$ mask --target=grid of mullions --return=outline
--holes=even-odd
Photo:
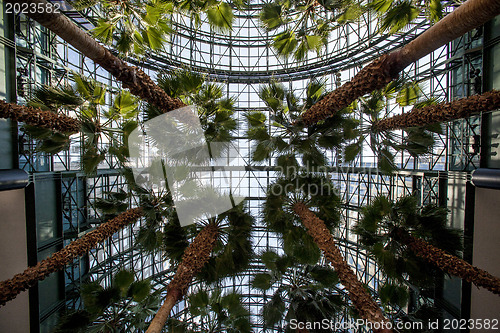
[[[96,210],[94,204],[97,198],[106,198],[106,193],[127,190],[126,183],[117,170],[118,160],[107,153],[105,160],[99,165],[97,175],[89,177],[81,173],[81,150],[83,137],[79,134],[72,135],[69,149],[52,156],[36,151],[36,143],[20,131],[20,167],[30,172],[48,172],[61,173],[62,231],[63,244],[66,245],[77,237],[94,228],[101,219],[100,213]],[[29,78],[26,97],[37,87],[46,84],[57,86],[73,84],[70,78],[72,72],[81,74],[107,85],[108,89],[106,96],[107,105],[103,106],[102,112],[107,109],[121,86],[105,71],[92,61],[82,55],[72,47],[37,24],[22,15],[16,17],[16,44],[20,52],[17,53],[17,67],[26,70]],[[79,308],[81,304],[75,291],[81,282],[90,276],[91,280],[98,280],[107,285],[111,282],[112,276],[118,269],[129,269],[135,271],[137,279],[150,279],[163,281],[168,271],[168,266],[161,254],[146,254],[134,246],[135,236],[142,222],[142,220],[132,226],[126,227],[90,253],[88,257],[77,260],[67,266],[64,273],[66,286],[66,303],[69,308]],[[138,206],[137,198],[132,198],[131,207]],[[21,104],[26,103],[26,98],[20,97],[17,102]],[[108,142],[100,142],[100,148],[107,148]],[[120,125],[115,121],[112,126],[116,128]],[[153,78],[156,73],[149,73]]]
[[[288,89],[303,97],[306,84],[312,78],[326,79],[328,90],[336,88],[335,73],[340,73],[342,84],[355,75],[360,66],[379,54],[404,44],[427,27],[420,21],[406,33],[383,37],[371,48],[376,29],[375,18],[363,17],[361,23],[350,23],[335,30],[324,56],[309,55],[303,64],[277,56],[270,44],[272,36],[258,27],[255,10],[238,16],[233,30],[229,36],[222,36],[215,33],[196,33],[187,17],[177,16],[178,32],[166,48],[167,52],[150,58],[143,68],[154,78],[156,74],[152,67],[160,69],[178,67],[204,69],[208,79],[217,80],[226,87],[226,92],[236,100],[236,118],[240,121],[239,138],[235,143],[238,153],[233,165],[250,166],[249,155],[252,144],[245,139],[245,126],[243,114],[249,110],[265,110],[265,105],[257,95],[260,87],[273,79],[283,81]],[[358,208],[368,204],[375,195],[385,194],[393,198],[418,192],[421,203],[436,202],[439,198],[438,181],[449,168],[449,157],[458,155],[459,163],[469,164],[475,161],[467,156],[462,143],[472,127],[477,129],[477,120],[450,124],[444,135],[439,136],[432,156],[417,159],[401,152],[396,155],[397,164],[406,171],[397,173],[393,176],[385,176],[376,172],[376,157],[368,148],[350,165],[338,164],[338,156],[330,152],[331,165],[337,168],[331,176],[339,191],[344,207],[342,211],[343,224],[335,236],[344,241],[342,248],[350,264],[357,269],[358,275],[375,290],[383,278],[374,265],[356,245],[356,237],[348,231],[359,219]],[[111,103],[112,91],[120,90],[120,86],[108,73],[68,45],[23,16],[15,18],[20,21],[16,42],[21,51],[17,56],[18,67],[27,68],[30,79],[30,89],[41,84],[65,84],[70,82],[68,72],[74,71],[93,78],[108,85],[110,91],[106,100]],[[89,258],[93,278],[109,282],[111,272],[123,267],[136,269],[139,278],[154,277],[158,287],[164,286],[171,276],[161,255],[147,256],[133,247],[133,234],[140,228],[138,224],[120,232],[92,253]],[[421,59],[406,69],[403,75],[420,82],[425,96],[446,99],[450,96],[461,96],[467,86],[466,79],[450,83],[451,76],[445,59],[459,49],[459,45],[451,48],[446,46]],[[254,244],[257,253],[270,249],[280,250],[280,239],[268,231],[260,219],[262,202],[267,187],[276,176],[274,172],[236,169],[231,174],[231,185],[239,188],[251,212],[258,220],[254,235]],[[20,160],[29,171],[66,171],[79,169],[81,137],[76,135],[69,151],[50,157],[33,152],[34,144],[27,138]],[[267,297],[250,287],[252,271],[223,282],[223,287],[241,292],[251,310],[254,325],[259,326],[258,315]],[[87,186],[93,188],[87,195],[90,209],[85,217],[81,217],[81,203],[70,200],[68,205],[76,212],[73,220],[97,217],[91,207],[94,200],[114,188],[124,186],[123,181],[109,181],[109,175],[107,180],[94,187],[95,178],[85,179]],[[116,161],[109,157],[100,166],[101,172],[116,166]],[[399,113],[402,109],[390,100],[387,111]],[[457,153],[447,151],[451,140],[458,141],[453,146]],[[197,32],[209,30],[205,21]],[[70,184],[67,191],[79,191]],[[350,60],[340,57],[348,52]],[[274,161],[270,160],[266,165],[272,168]],[[181,302],[177,310],[184,308]]]

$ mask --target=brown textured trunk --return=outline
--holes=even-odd
[[[180,100],[171,98],[159,87],[154,83],[150,77],[137,67],[132,67],[128,65],[122,60],[115,56],[107,49],[101,45],[85,32],[78,27],[61,13],[54,13],[53,7],[49,10],[37,10],[36,13],[27,13],[27,15],[38,22],[42,25],[50,30],[88,57],[101,66],[122,83],[124,88],[128,88],[132,94],[138,96],[162,110],[166,112],[185,106]],[[53,6],[44,0],[6,0],[6,2],[23,4],[24,3],[45,8]]]
[[[309,126],[327,118],[348,105],[358,98],[377,89],[381,89],[391,81],[398,76],[399,72],[412,63],[440,47],[461,36],[472,29],[480,26],[500,14],[500,0],[468,0],[455,10],[401,49],[382,56],[365,67],[348,82],[326,96],[303,114],[301,118],[305,125]]]
[[[440,47],[445,45],[469,31],[482,25],[500,14],[500,0],[468,0],[452,12],[402,48],[399,52],[395,52],[398,58],[396,70],[400,71],[414,62]]]
[[[146,333],[151,332],[161,332],[169,316],[171,311],[174,306],[183,296],[180,291],[181,290],[175,289],[169,289],[165,298],[164,302],[158,311],[153,320],[150,324]]]
[[[399,72],[390,72],[394,65],[394,58],[390,55],[384,55],[375,60],[357,73],[351,80],[327,95],[308,109],[305,113],[302,114],[300,119],[306,126],[310,126],[333,115],[340,110],[350,105],[355,100],[360,97],[377,89],[384,87],[397,76]]]
[[[453,256],[421,239],[415,237],[403,229],[397,227],[396,232],[397,236],[402,240],[415,255],[432,263],[443,271],[447,273],[461,278],[476,285],[476,286],[485,288],[495,294],[500,295],[500,278],[494,276],[487,272],[472,265],[460,258]]]
[[[376,132],[399,129],[417,126],[422,126],[440,122],[445,122],[470,116],[485,111],[495,110],[500,108],[500,91],[493,90],[480,95],[474,95],[467,98],[463,98],[449,103],[442,103],[421,108],[414,108],[409,112],[381,120],[372,126],[372,131]]]
[[[331,234],[322,220],[317,217],[305,204],[300,202],[293,205],[293,210],[299,216],[307,230],[308,234],[312,237],[327,259],[333,266],[341,282],[347,290],[351,300],[362,318],[374,323],[382,324],[388,322],[377,303],[371,297],[348,264],[344,259]],[[391,332],[393,331],[384,327],[373,332]]]
[[[41,110],[40,108],[36,108],[18,105],[13,103],[7,103],[4,101],[0,100],[0,118],[4,118],[25,123],[25,124],[40,127],[51,130],[70,135],[79,132],[80,128],[80,123],[77,119],[61,114],[57,114],[53,112]]]
[[[64,266],[70,263],[75,259],[83,255],[124,227],[138,220],[142,215],[142,208],[134,208],[123,213],[107,222],[102,224],[92,231],[79,238],[53,254],[48,258],[41,261],[34,266],[28,268],[22,273],[17,274],[11,279],[0,282],[0,305],[3,306],[10,300],[14,299],[19,293],[33,286],[39,281],[44,279],[50,274],[64,268]]]
[[[174,305],[184,296],[195,275],[200,271],[208,260],[217,240],[218,234],[218,227],[214,224],[209,224],[197,235],[191,244],[187,247],[174,277],[167,287],[167,295],[163,304],[151,322],[146,333],[160,333],[166,322]]]

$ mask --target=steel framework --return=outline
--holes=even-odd
[[[334,89],[338,84],[351,78],[361,67],[381,54],[405,45],[428,27],[424,19],[420,20],[403,33],[388,35],[378,35],[376,18],[364,15],[359,21],[339,26],[333,31],[327,48],[322,56],[310,55],[301,63],[278,56],[271,45],[272,35],[260,28],[257,18],[260,5],[252,5],[249,10],[237,14],[234,29],[226,36],[213,32],[206,21],[197,29],[187,17],[179,14],[173,18],[176,31],[163,52],[152,53],[141,59],[127,59],[132,63],[141,67],[153,78],[160,72],[183,67],[205,74],[208,79],[224,84],[227,94],[236,98],[236,116],[240,123],[238,138],[235,143],[238,153],[237,164],[246,168],[228,169],[235,180],[234,184],[247,199],[250,211],[255,216],[260,216],[266,189],[276,176],[273,160],[265,166],[252,165],[248,158],[251,144],[245,137],[244,111],[253,110],[267,110],[257,94],[260,86],[274,80],[286,83],[290,89],[302,95],[308,79],[325,78],[329,89]],[[389,175],[380,174],[376,168],[376,156],[365,151],[351,164],[343,164],[337,155],[331,154],[331,176],[339,190],[343,205],[342,216],[343,224],[336,234],[344,254],[363,282],[375,290],[384,279],[374,263],[357,245],[357,239],[349,230],[358,221],[360,208],[382,193],[394,199],[403,195],[416,194],[422,204],[429,203],[446,204],[448,177],[467,179],[469,172],[479,166],[481,156],[477,146],[481,136],[481,117],[477,116],[446,124],[444,134],[439,136],[432,155],[419,159],[403,153],[397,154],[397,163],[401,170]],[[55,186],[56,212],[57,220],[52,237],[37,244],[39,260],[92,228],[100,220],[94,205],[95,199],[127,186],[116,167],[118,162],[109,155],[100,166],[96,176],[88,177],[80,172],[81,135],[74,135],[69,150],[51,156],[35,151],[36,143],[21,131],[19,139],[19,166],[31,173],[36,187],[38,179],[46,175]],[[111,101],[112,93],[120,89],[120,85],[105,71],[54,35],[22,15],[15,17],[15,41],[1,41],[15,46],[17,71],[28,79],[18,92],[18,103],[23,103],[36,86],[43,84],[58,85],[69,84],[71,71],[86,75],[106,84],[109,88],[107,101]],[[64,291],[58,301],[40,313],[41,327],[49,327],[61,307],[79,308],[78,286],[88,277],[109,283],[113,272],[122,267],[134,269],[139,279],[151,277],[158,288],[165,286],[172,274],[161,253],[145,254],[134,246],[134,235],[140,227],[141,222],[121,231],[88,255],[68,266],[59,282],[64,285]],[[482,30],[471,32],[425,57],[406,69],[402,75],[421,84],[425,95],[443,100],[450,100],[473,94],[470,70],[481,69],[484,50]],[[258,315],[269,296],[251,288],[250,276],[263,270],[256,261],[248,272],[222,282],[220,287],[241,292],[252,314],[252,323],[257,330],[263,331]],[[280,249],[280,240],[266,229],[260,219],[253,232],[255,252]],[[84,29],[90,30],[99,14],[93,9],[78,12],[66,6],[65,13]],[[401,108],[392,101],[387,105],[391,112],[401,112]],[[185,305],[183,300],[176,308],[179,316],[183,316]]]

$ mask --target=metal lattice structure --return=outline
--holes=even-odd
[[[235,145],[239,154],[234,170],[229,168],[242,195],[246,197],[252,215],[260,217],[267,186],[277,177],[272,160],[265,166],[252,165],[249,159],[251,144],[245,137],[244,111],[257,110],[267,112],[257,93],[261,86],[273,80],[283,82],[302,97],[308,81],[315,78],[325,79],[330,90],[354,76],[360,68],[380,55],[403,46],[429,27],[424,19],[419,19],[403,33],[382,36],[377,33],[377,19],[368,15],[362,17],[360,21],[339,26],[332,32],[328,46],[321,56],[310,54],[303,63],[280,57],[271,46],[273,35],[260,28],[257,18],[261,5],[255,4],[245,11],[237,13],[233,30],[227,36],[214,32],[205,21],[197,30],[187,16],[178,14],[174,18],[175,32],[163,52],[152,53],[141,59],[127,59],[133,64],[140,67],[153,78],[161,71],[184,68],[205,74],[207,80],[216,81],[224,85],[226,94],[236,99],[236,118],[241,122]],[[467,179],[469,171],[479,167],[481,157],[477,146],[481,133],[481,116],[447,123],[446,130],[438,138],[433,154],[424,158],[417,158],[401,152],[395,158],[401,170],[389,175],[380,174],[376,167],[376,157],[365,150],[351,165],[343,164],[333,152],[330,157],[332,178],[339,191],[342,202],[342,226],[335,236],[340,241],[343,253],[362,281],[375,291],[384,278],[374,263],[357,245],[357,238],[349,231],[359,218],[359,210],[380,193],[395,199],[403,195],[417,194],[420,204],[431,203],[446,205],[448,177]],[[53,188],[54,210],[54,233],[37,241],[39,260],[96,226],[100,217],[93,204],[106,193],[127,187],[117,168],[117,161],[109,155],[100,165],[96,176],[90,177],[80,172],[81,135],[74,135],[69,150],[52,156],[36,152],[34,141],[20,131],[19,142],[19,167],[30,172],[36,187],[43,183]],[[70,84],[70,73],[74,71],[102,82],[109,87],[107,100],[111,101],[112,92],[120,90],[120,84],[104,70],[53,34],[22,15],[15,16],[15,42],[17,72],[28,79],[21,92],[18,88],[18,103],[24,103],[35,87],[45,83],[55,86]],[[160,253],[146,254],[134,247],[134,235],[140,227],[139,222],[115,235],[86,257],[76,261],[51,283],[65,286],[57,301],[46,310],[40,311],[41,331],[53,325],[58,310],[64,307],[77,309],[81,306],[77,291],[80,284],[88,277],[110,284],[112,273],[122,267],[134,269],[139,279],[152,278],[156,286],[163,287],[173,275]],[[482,68],[484,42],[481,30],[475,30],[407,67],[402,75],[421,84],[425,96],[448,101],[473,94],[469,71]],[[250,278],[256,272],[262,272],[263,266],[256,262],[249,271],[221,283],[222,289],[235,290],[244,295],[244,301],[252,313],[252,322],[257,333],[263,331],[258,315],[269,296],[251,287]],[[259,218],[253,232],[254,249],[257,253],[271,249],[280,250],[280,242],[277,236],[269,232]],[[84,29],[92,29],[97,14],[93,8],[79,12],[67,7],[64,13]],[[176,306],[177,316],[182,316],[185,305],[184,300]],[[394,113],[402,112],[397,104],[392,102],[387,105]],[[131,202],[133,208],[139,202]]]

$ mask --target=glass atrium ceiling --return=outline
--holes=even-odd
[[[269,126],[272,110],[259,95],[271,82],[279,82],[302,102],[306,98],[308,84],[314,80],[324,82],[325,91],[330,92],[344,84],[369,63],[383,54],[403,47],[430,27],[425,17],[418,17],[399,33],[379,33],[379,17],[369,11],[356,20],[334,25],[325,47],[318,53],[310,51],[302,61],[280,55],[273,43],[279,33],[297,24],[292,20],[280,30],[266,31],[259,18],[264,2],[253,1],[247,10],[234,12],[235,18],[230,32],[221,32],[211,27],[203,14],[199,27],[186,14],[174,14],[171,34],[161,50],[148,52],[142,56],[128,55],[125,60],[140,68],[156,81],[165,73],[181,70],[202,74],[205,80],[219,84],[224,95],[232,99],[238,128],[234,132],[233,148],[224,158],[231,162],[224,172],[214,171],[214,185],[246,198],[246,204],[255,221],[252,231],[252,247],[257,256],[269,250],[283,255],[283,239],[270,230],[264,220],[263,208],[269,186],[279,177],[276,158],[268,158],[258,163],[252,160],[253,141],[248,138],[248,113],[258,111],[264,114]],[[359,244],[353,228],[360,220],[362,209],[381,194],[393,199],[414,194],[418,205],[432,204],[449,205],[452,226],[464,229],[465,192],[459,187],[471,178],[469,171],[478,168],[481,156],[474,151],[473,142],[482,128],[481,115],[446,123],[442,131],[434,134],[435,141],[430,154],[415,156],[406,151],[394,151],[394,164],[399,169],[390,175],[379,170],[379,157],[367,138],[358,154],[350,163],[344,162],[346,146],[326,151],[328,175],[335,187],[341,201],[340,224],[333,232],[342,254],[360,279],[375,296],[387,279],[374,260]],[[104,217],[97,203],[114,191],[132,192],[122,172],[119,159],[108,151],[112,141],[104,139],[97,146],[107,153],[92,176],[82,172],[84,134],[72,134],[69,149],[51,155],[37,151],[37,141],[19,130],[19,168],[29,172],[35,188],[37,223],[37,255],[40,260],[94,228]],[[40,289],[59,290],[39,303],[40,332],[48,332],[57,323],[61,308],[82,309],[79,285],[88,278],[110,287],[115,273],[124,268],[134,271],[136,279],[151,279],[154,290],[161,290],[162,298],[175,272],[173,263],[160,251],[150,253],[137,245],[137,238],[147,222],[142,221],[125,228],[64,270],[64,274],[41,282]],[[75,72],[106,85],[105,103],[99,107],[103,114],[110,109],[122,85],[112,75],[57,36],[22,15],[15,17],[13,40],[17,48],[15,64],[27,76],[26,94],[17,96],[17,104],[25,104],[36,87],[43,85],[62,86],[75,83],[70,74]],[[406,68],[400,75],[405,81],[419,83],[419,98],[449,101],[471,95],[470,71],[483,66],[484,36],[474,30],[458,40],[437,49]],[[256,256],[245,271],[211,285],[198,278],[189,289],[188,295],[204,289],[212,292],[219,289],[224,293],[236,292],[242,295],[242,304],[248,309],[253,332],[286,332],[285,320],[266,330],[262,320],[262,310],[278,289],[279,282],[265,292],[251,284],[256,274],[267,272],[266,265]],[[411,305],[390,308],[392,318],[401,318],[418,304],[437,304],[444,317],[460,316],[461,306],[460,280],[444,277],[439,302],[425,293],[412,293]],[[62,1],[50,1],[63,4],[63,13],[83,29],[89,31],[95,27],[99,14],[98,5],[78,11]],[[208,324],[189,311],[190,300],[187,296],[174,307],[172,316],[198,326]],[[414,105],[403,105],[393,96],[385,100],[383,116],[409,112]],[[349,114],[364,128],[370,125],[370,117],[358,106]],[[354,318],[348,307],[335,314],[335,320],[342,322]],[[348,302],[345,289],[340,283],[330,288],[333,294]],[[404,145],[407,133],[398,129],[393,136],[396,144]],[[129,207],[141,206],[140,197],[133,195],[127,198]],[[330,18],[339,13],[323,10],[318,8],[317,17]],[[110,126],[116,130],[123,124],[122,120],[112,120]],[[279,134],[282,129],[270,126],[269,134]],[[231,181],[226,185],[221,179],[228,174]],[[321,258],[319,265],[327,265],[326,258]],[[286,298],[285,303],[289,308],[291,300]],[[300,268],[287,277],[300,273]],[[144,101],[139,108],[146,110]],[[136,119],[144,120],[142,113]]]

